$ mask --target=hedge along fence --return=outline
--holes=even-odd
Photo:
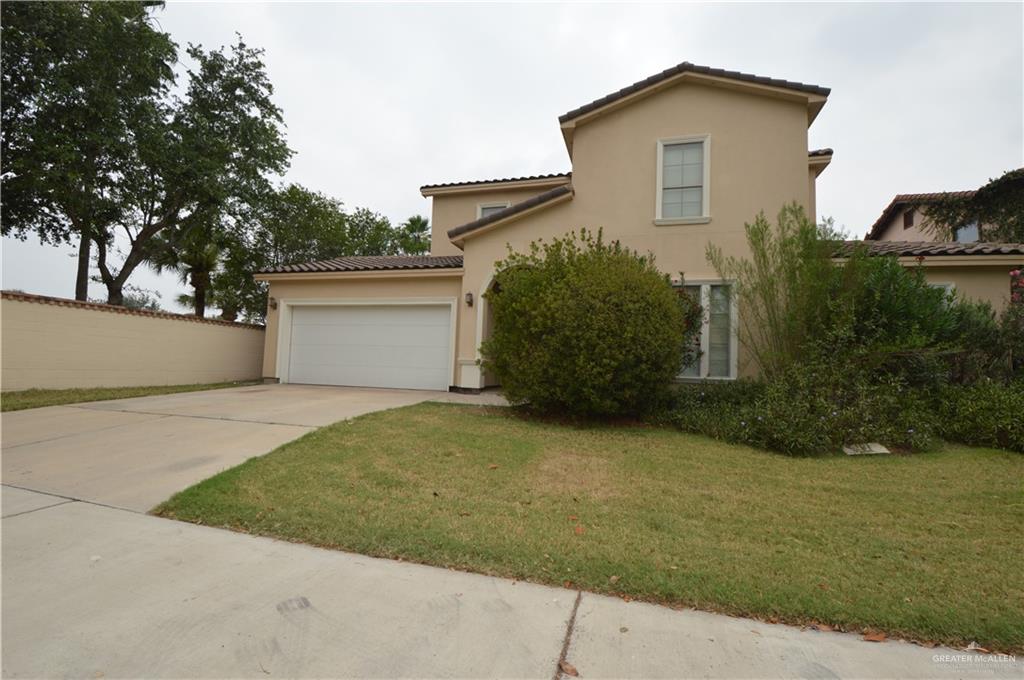
[[[161,312],[156,312],[21,293],[3,291],[0,306],[0,389],[5,391],[38,388],[112,387],[208,383],[257,379],[261,374],[265,330],[260,326]]]

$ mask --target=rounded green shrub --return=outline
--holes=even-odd
[[[604,243],[599,232],[594,236],[585,230],[551,242],[533,243],[528,254],[512,253],[497,265],[495,284],[485,296],[493,312],[492,335],[481,344],[482,366],[496,376],[510,402],[538,412],[583,417],[635,417],[650,413],[666,404],[671,384],[686,362],[694,359],[693,335],[699,329],[700,309],[672,286],[667,276],[656,269],[652,257],[642,256],[616,243]]]

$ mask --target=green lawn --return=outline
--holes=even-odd
[[[130,387],[56,389],[33,389],[18,391],[3,392],[0,396],[0,411],[12,411],[50,406],[85,402],[109,400],[196,391],[210,390],[255,384],[255,381],[203,384]]]
[[[326,427],[178,494],[155,511],[164,516],[364,553],[583,589],[793,623],[820,622],[850,630],[873,629],[908,638],[960,644],[975,640],[987,648],[1024,651],[1024,493],[1024,455],[954,446],[942,452],[907,456],[791,458],[663,429],[634,427],[580,428],[524,420],[507,410],[430,403],[374,414]]]

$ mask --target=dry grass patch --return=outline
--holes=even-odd
[[[851,630],[870,628],[909,638],[963,645],[972,640],[1002,651],[1024,651],[1024,577],[1019,566],[1022,553],[1024,455],[962,446],[915,456],[790,458],[668,430],[630,427],[576,427],[525,420],[506,411],[440,404],[423,404],[374,414],[324,428],[178,494],[158,509],[162,515],[325,546],[516,578],[681,605],[797,623],[820,622]]]
[[[593,500],[607,500],[622,496],[622,478],[617,476],[608,459],[564,450],[546,452],[545,456],[530,471],[533,486],[542,494],[557,496],[584,496]]]

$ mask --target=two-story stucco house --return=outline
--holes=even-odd
[[[358,257],[284,266],[257,275],[270,283],[264,368],[265,377],[286,382],[436,389],[479,389],[488,383],[478,364],[480,342],[489,334],[490,316],[484,295],[493,281],[495,263],[511,248],[524,251],[536,239],[556,237],[578,228],[603,229],[606,237],[639,251],[653,253],[660,268],[676,278],[683,272],[691,293],[700,296],[707,311],[701,336],[702,358],[683,377],[728,380],[750,372],[735,333],[742,318],[705,256],[706,245],[713,241],[729,255],[746,255],[744,225],[762,211],[773,217],[782,206],[795,201],[815,216],[815,181],[832,159],[831,149],[808,151],[808,129],[826,102],[829,88],[683,63],[558,117],[572,169],[571,173],[429,185],[420,190],[433,201],[431,255],[411,257]]]

